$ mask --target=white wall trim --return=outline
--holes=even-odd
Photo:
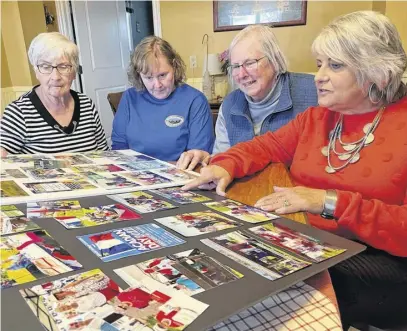
[[[55,1],[56,11],[58,24],[59,28],[59,32],[64,35],[72,41],[74,41],[74,32],[73,28],[70,14],[71,12],[70,8],[69,1],[65,0]],[[76,78],[72,84],[72,89],[80,92],[79,79],[79,75],[77,74]]]
[[[161,23],[160,6],[160,1],[158,0],[153,0],[152,2],[153,20],[154,28],[154,32],[155,36],[162,37]]]

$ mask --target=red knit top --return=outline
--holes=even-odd
[[[276,132],[269,132],[250,141],[236,145],[225,153],[217,154],[210,163],[223,167],[235,178],[243,177],[261,170],[271,162],[283,162],[289,167],[295,185],[321,189],[336,189],[338,199],[335,214],[337,221],[327,220],[317,215],[308,214],[310,222],[313,226],[352,238],[356,238],[374,247],[388,252],[394,255],[407,257],[407,96],[401,100],[387,107],[374,133],[375,139],[371,144],[364,147],[360,153],[360,160],[333,174],[326,173],[327,159],[320,151],[329,141],[328,136],[339,118],[339,114],[322,107],[311,107]],[[342,134],[342,142],[353,142],[364,136],[363,128],[367,123],[371,123],[376,115],[377,111],[364,114],[344,115]],[[343,163],[335,155],[332,159],[333,166],[338,166]]]

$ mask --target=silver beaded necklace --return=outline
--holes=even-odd
[[[321,153],[326,156],[328,165],[324,168],[327,173],[335,173],[335,172],[343,169],[350,164],[355,163],[360,160],[360,152],[362,148],[372,143],[375,138],[373,134],[378,125],[383,113],[385,107],[382,107],[375,117],[372,123],[367,123],[363,128],[364,136],[356,141],[348,143],[343,142],[341,138],[342,134],[343,120],[343,114],[341,114],[334,128],[329,135],[329,143],[321,149]],[[336,155],[339,160],[344,162],[344,163],[336,167],[332,165],[332,155]],[[336,146],[336,141],[338,141],[344,151],[341,152],[337,151]]]

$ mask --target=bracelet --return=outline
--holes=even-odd
[[[337,200],[337,194],[335,190],[328,190],[327,189],[324,203],[323,210],[321,214],[322,217],[328,219],[334,219],[334,213],[336,208]]]

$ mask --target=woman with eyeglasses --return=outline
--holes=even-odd
[[[291,73],[287,71],[287,62],[270,27],[262,25],[251,25],[242,30],[232,41],[229,48],[229,57],[230,65],[228,69],[229,75],[238,88],[226,97],[220,108],[215,130],[216,138],[212,153],[216,154],[225,151],[238,143],[248,141],[257,136],[270,131],[274,131],[286,124],[298,114],[302,112],[308,107],[317,105],[317,96],[313,76],[307,74]],[[199,163],[207,164],[211,155],[207,151],[191,150],[182,154],[176,165],[182,169],[192,169]]]
[[[133,54],[129,68],[129,79],[133,86],[123,94],[113,123],[112,140],[112,149],[132,149],[165,161],[176,161],[184,151],[195,149],[211,152],[213,146],[214,138],[212,119],[209,103],[203,93],[185,83],[185,64],[179,55],[167,41],[155,36],[151,36],[143,39],[137,46]]]
[[[71,152],[83,152],[95,150],[107,150],[108,146],[98,112],[90,98],[83,94],[70,89],[78,68],[78,47],[59,32],[51,33],[42,33],[33,39],[28,51],[29,60],[33,67],[37,78],[40,84],[36,86],[6,107],[2,118],[0,131],[1,137],[1,156],[5,157],[8,153],[15,154],[25,154]]]
[[[201,177],[183,188],[188,190],[196,186],[210,188],[216,187],[217,193],[224,196],[226,187],[236,178],[244,177],[260,171],[272,162],[281,162],[289,166],[295,187],[289,188],[275,187],[275,192],[261,198],[254,206],[263,210],[280,214],[307,212],[310,225],[362,243],[368,247],[365,251],[338,264],[329,270],[338,301],[344,330],[358,323],[364,331],[367,325],[388,329],[406,330],[407,324],[407,89],[401,78],[407,67],[407,56],[396,28],[386,16],[372,11],[360,11],[338,17],[322,30],[311,46],[318,69],[315,79],[319,106],[311,107],[276,132],[270,132],[230,148],[227,152],[214,156],[209,166],[202,168]]]

